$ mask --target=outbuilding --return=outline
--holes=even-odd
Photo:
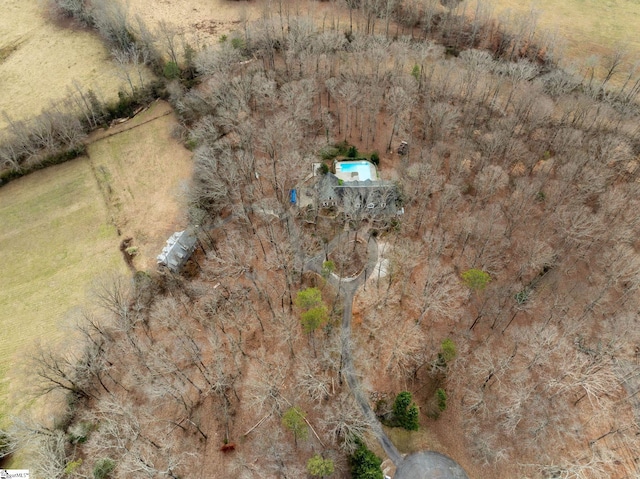
[[[157,261],[159,266],[164,266],[174,273],[178,273],[188,260],[196,249],[197,241],[197,237],[193,228],[187,228],[186,230],[173,233],[166,243],[160,255],[157,256]]]

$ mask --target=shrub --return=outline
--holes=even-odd
[[[438,388],[435,393],[436,395],[437,405],[440,412],[442,412],[446,410],[447,406],[447,396],[446,391],[442,388]]]
[[[373,152],[370,157],[370,161],[376,166],[380,166],[379,165],[380,160],[378,152]]]
[[[335,147],[326,147],[320,150],[320,157],[324,160],[330,160],[336,158],[340,153],[339,149]]]
[[[68,475],[73,475],[76,471],[82,464],[83,463],[82,459],[77,459],[77,460],[67,463],[64,469],[64,473]]]
[[[298,439],[307,439],[308,435],[308,428],[305,420],[304,419],[306,415],[303,411],[295,407],[291,407],[282,415],[282,424],[293,433],[296,446]]]
[[[354,146],[350,146],[347,151],[347,152],[346,156],[349,158],[357,158],[358,155],[358,151],[356,147]]]
[[[333,460],[329,459],[325,459],[317,453],[307,461],[307,472],[312,476],[317,477],[321,477],[329,476],[334,473],[334,469],[335,469]]]
[[[322,295],[319,289],[314,287],[310,287],[305,289],[298,292],[294,302],[296,306],[302,309],[307,310],[322,304]]]
[[[231,44],[234,49],[239,50],[244,50],[246,46],[244,40],[239,37],[235,37],[231,39]]]
[[[419,411],[417,405],[413,402],[411,393],[407,391],[400,392],[394,401],[393,410],[395,421],[397,425],[405,429],[414,431],[419,429]]]
[[[322,175],[327,175],[325,174],[329,173],[329,168],[327,164],[323,162],[324,163],[321,163],[319,170]]]
[[[445,365],[455,358],[457,354],[456,344],[450,338],[446,338],[441,344],[441,350],[438,354],[439,360],[441,360]]]
[[[180,70],[178,66],[175,62],[171,61],[170,61],[165,64],[165,65],[163,69],[163,76],[168,79],[175,79],[179,77],[180,75]]]
[[[69,442],[73,444],[81,444],[86,442],[90,434],[93,429],[93,425],[89,422],[83,422],[78,423],[69,428],[68,437]]]
[[[349,462],[351,469],[351,474],[353,479],[383,479],[383,474],[381,468],[382,460],[377,455],[367,448],[365,444],[359,440],[357,441],[358,447],[354,453],[349,457]]]
[[[328,278],[335,269],[335,264],[332,260],[328,260],[323,262],[322,269],[322,275],[325,279]]]
[[[303,332],[306,334],[310,334],[317,330],[321,326],[327,322],[328,318],[328,313],[326,305],[323,304],[312,308],[306,311],[301,314],[301,321]]]
[[[457,353],[456,348],[456,344],[450,339],[448,338],[441,342],[443,343],[440,346],[440,351],[437,358],[432,365],[432,372],[446,372],[448,363],[455,358]]]
[[[526,288],[516,293],[514,297],[519,306],[523,304],[526,303],[529,298],[530,290]]]
[[[417,81],[420,79],[420,75],[421,71],[420,66],[417,64],[415,64],[412,69],[411,74],[416,80]]]
[[[342,155],[342,156],[346,155],[349,149],[349,144],[345,141],[341,141],[343,142],[335,143],[334,147],[337,151],[337,155],[335,156]]]
[[[116,464],[112,459],[108,458],[103,458],[98,461],[95,465],[93,469],[93,475],[94,479],[107,479],[111,474],[115,468]]]
[[[485,289],[487,285],[491,280],[490,275],[484,271],[477,269],[471,269],[462,273],[462,280],[466,286],[473,290],[480,291]]]

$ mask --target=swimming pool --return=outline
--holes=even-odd
[[[344,181],[359,181],[374,180],[376,179],[375,166],[371,163],[367,161],[344,161],[336,164],[336,176]]]

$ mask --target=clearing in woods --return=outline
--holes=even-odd
[[[177,120],[166,102],[156,102],[144,113],[113,129],[95,133],[89,148],[90,158],[82,157],[67,163],[36,172],[0,188],[0,250],[3,254],[0,270],[3,285],[0,289],[0,330],[6,333],[0,336],[0,415],[25,403],[24,385],[31,381],[17,372],[37,341],[52,343],[70,334],[63,330],[65,314],[71,309],[85,303],[92,281],[109,271],[126,271],[118,243],[126,236],[132,236],[140,251],[136,261],[137,268],[143,270],[155,268],[155,258],[170,233],[186,223],[178,223],[183,187],[191,172],[190,152],[170,135]],[[108,208],[103,194],[107,183],[112,191]],[[122,236],[118,237],[115,224],[122,230]],[[108,174],[100,177],[101,169]]]
[[[156,268],[156,257],[172,232],[187,226],[185,196],[191,171],[191,153],[172,137],[172,130],[177,124],[175,115],[167,102],[157,101],[146,111],[125,123],[104,132],[96,132],[91,137],[88,152],[110,212],[111,220],[121,232],[121,239],[133,238],[132,246],[138,248],[136,267],[141,270]]]

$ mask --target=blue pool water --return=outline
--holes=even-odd
[[[372,172],[371,163],[364,161],[359,162],[342,162],[338,164],[338,168],[340,172],[349,173],[358,172],[358,181],[373,180],[372,176]]]

